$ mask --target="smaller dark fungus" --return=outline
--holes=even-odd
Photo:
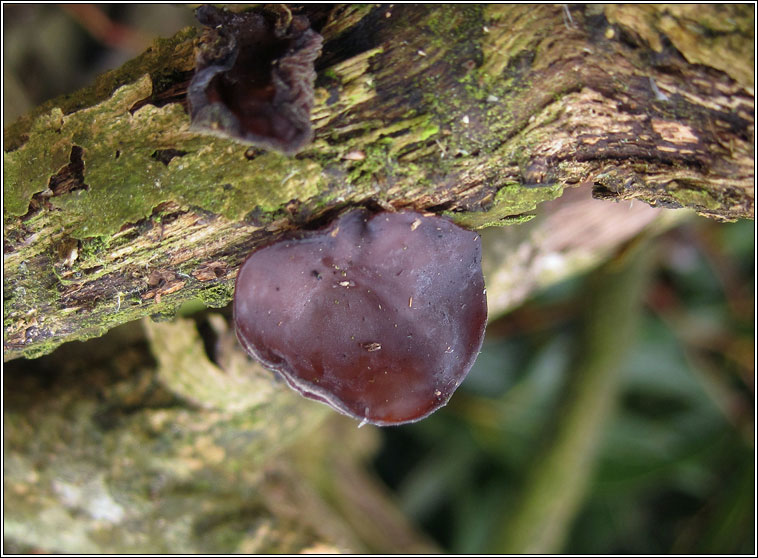
[[[234,296],[234,320],[238,338],[249,353],[271,369],[278,371],[294,390],[361,421],[385,426],[420,420],[447,403],[470,369],[481,347],[487,314],[482,272],[480,236],[460,228],[445,218],[410,212],[368,214],[361,210],[345,214],[325,229],[305,233],[297,239],[280,241],[251,253],[238,272]]]
[[[312,140],[310,113],[313,103],[313,86],[315,79],[314,61],[320,54],[322,37],[310,28],[308,18],[300,15],[292,16],[285,7],[279,15],[263,9],[239,14],[204,5],[195,10],[198,21],[206,26],[197,54],[195,72],[188,89],[188,98],[193,128],[288,154],[296,153]]]

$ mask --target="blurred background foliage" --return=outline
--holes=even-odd
[[[614,339],[614,331],[608,331],[608,340],[630,346],[620,366],[613,411],[599,427],[597,452],[590,481],[582,487],[579,507],[565,518],[568,530],[562,551],[577,554],[654,553],[755,553],[755,436],[754,429],[755,297],[755,223],[718,224],[698,217],[654,240],[653,271],[644,295],[636,334],[630,339]],[[498,552],[504,527],[512,520],[537,451],[552,431],[549,422],[564,391],[576,350],[582,312],[590,302],[583,276],[550,288],[514,311],[491,322],[483,351],[465,383],[447,407],[421,423],[381,430],[381,444],[370,466],[392,490],[403,512],[447,551],[463,553]],[[190,7],[171,5],[4,5],[4,115],[6,123],[42,101],[89,84],[99,72],[118,66],[140,52],[157,36],[167,36],[194,22]]]
[[[635,339],[621,368],[615,415],[604,425],[593,476],[563,551],[576,554],[754,553],[755,518],[754,513],[754,223],[715,224],[699,218],[655,240],[657,259]],[[467,379],[446,408],[431,420],[385,432],[385,446],[376,461],[377,469],[398,494],[403,509],[452,552],[475,553],[488,546],[510,515],[533,452],[563,388],[577,337],[578,317],[589,299],[582,287],[587,277],[579,277],[540,294],[526,304],[489,324],[483,351]]]

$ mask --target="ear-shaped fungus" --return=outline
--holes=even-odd
[[[196,18],[206,26],[197,55],[195,74],[188,88],[188,98],[193,128],[206,131],[288,154],[294,154],[311,141],[310,111],[313,105],[314,61],[320,54],[322,37],[310,28],[307,16],[293,16],[287,11],[279,17],[265,12],[250,12],[238,14],[221,10],[205,4],[196,10]]]
[[[293,389],[361,421],[385,426],[420,420],[446,403],[474,363],[483,339],[487,311],[482,272],[480,236],[460,228],[444,218],[411,212],[368,214],[361,210],[347,213],[325,230],[307,233],[299,239],[280,241],[253,253],[240,268],[234,295],[234,319],[238,338],[249,353],[270,368],[279,372]]]

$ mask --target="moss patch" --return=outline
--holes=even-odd
[[[60,109],[66,115],[83,108],[91,106],[107,98],[119,87],[138,81],[142,75],[149,74],[158,89],[166,82],[173,83],[172,76],[179,73],[191,71],[194,66],[194,45],[198,32],[198,28],[188,27],[169,38],[159,38],[141,55],[118,68],[104,73],[97,78],[92,86],[50,100],[40,105],[8,126],[4,131],[5,149],[9,151],[16,149],[25,142],[33,124],[38,118],[56,108]]]
[[[492,226],[500,226],[510,224],[521,223],[534,217],[526,213],[534,210],[539,203],[559,197],[562,193],[563,187],[557,184],[540,186],[524,186],[514,183],[506,186],[498,191],[493,204],[487,211],[479,212],[453,213],[447,213],[456,223],[470,229],[479,229]]]
[[[271,212],[292,198],[307,199],[319,192],[320,166],[312,161],[303,161],[268,152],[249,161],[245,156],[247,147],[230,141],[189,132],[189,119],[180,105],[172,104],[163,108],[147,105],[132,114],[128,110],[136,102],[150,95],[152,83],[147,75],[135,83],[118,89],[109,100],[65,117],[58,108],[35,122],[29,142],[14,152],[3,154],[7,167],[5,189],[5,212],[17,216],[26,213],[32,195],[45,189],[50,176],[66,164],[72,145],[83,147],[84,181],[89,187],[50,199],[52,206],[63,210],[69,234],[77,238],[114,234],[125,224],[148,217],[158,204],[169,201],[196,207],[237,220],[256,207]],[[164,163],[154,156],[156,151],[170,149],[185,152]],[[55,146],[50,151],[42,148],[50,145]]]
[[[62,112],[58,107],[43,115],[36,121],[29,140],[22,149],[9,153],[4,153],[3,173],[4,213],[16,216],[23,215],[27,212],[32,195],[46,189],[50,178],[69,162],[71,147],[71,138],[62,134],[64,117]]]
[[[699,208],[703,208],[713,210],[719,209],[721,205],[718,200],[714,199],[707,191],[683,188],[674,191],[671,193],[672,197],[684,207]]]

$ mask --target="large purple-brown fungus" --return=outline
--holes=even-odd
[[[313,103],[313,86],[315,79],[314,61],[320,54],[322,37],[310,28],[308,18],[304,16],[293,16],[284,7],[282,13],[256,11],[237,14],[205,5],[196,10],[196,18],[207,27],[201,40],[196,60],[195,72],[188,89],[188,100],[193,128],[287,154],[294,154],[312,140],[310,113]]]
[[[444,218],[409,212],[369,214],[361,210],[348,213],[323,230],[307,233],[299,239],[280,241],[252,253],[239,270],[234,296],[234,319],[238,338],[249,353],[270,368],[279,372],[293,389],[361,421],[385,426],[420,420],[447,403],[475,361],[483,339],[487,311],[482,272],[480,235],[460,228]]]

